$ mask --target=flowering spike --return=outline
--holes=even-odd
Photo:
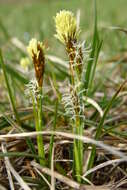
[[[43,79],[44,70],[45,62],[45,58],[44,53],[45,47],[42,42],[38,41],[35,39],[31,39],[31,41],[30,41],[28,46],[27,49],[29,55],[32,59],[34,64],[35,72],[36,77],[39,87],[42,87]]]
[[[38,41],[36,40],[38,39],[32,38],[29,43],[28,48],[27,46],[27,51],[30,57],[33,58],[34,54],[38,57],[39,53],[40,50],[38,48],[39,45],[41,47],[39,48],[43,51],[45,48],[42,42]]]
[[[58,33],[54,36],[57,38],[63,43],[65,43],[63,44],[70,42],[68,41],[73,41],[75,42],[79,34],[79,30],[77,28],[76,18],[74,16],[72,12],[64,10],[60,11],[60,12],[56,14],[55,20],[56,28],[56,33]]]

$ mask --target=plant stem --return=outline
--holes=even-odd
[[[43,130],[42,117],[42,87],[39,87],[39,95],[37,104],[38,110],[38,120],[36,124],[36,129],[37,131],[41,131]],[[40,159],[40,164],[44,166],[46,165],[45,155],[44,146],[43,139],[42,135],[38,135],[37,137],[38,151],[38,155],[43,159]]]
[[[31,94],[33,106],[33,110],[34,114],[35,122],[36,131],[39,132],[37,131],[42,131],[42,90],[40,89],[39,97],[37,97],[37,105],[36,107],[35,98],[31,92]],[[45,164],[45,154],[44,149],[43,138],[40,134],[39,136],[38,134],[37,139],[38,155],[38,156],[42,158],[40,159],[39,160],[41,165],[45,166],[46,162]]]
[[[75,161],[76,173],[76,177],[78,182],[81,183],[82,168],[83,162],[82,164],[83,160],[83,144],[81,140],[74,140],[74,149],[75,155],[74,153],[75,157]],[[82,132],[80,123],[80,119],[78,115],[76,121],[76,127],[75,125],[76,131],[76,135],[81,135],[82,137]]]
[[[79,157],[78,146],[78,142],[75,138],[74,143],[74,170],[75,172],[74,173],[76,174],[76,178],[79,183],[81,182],[80,174],[81,176],[80,171],[80,162]]]
[[[82,119],[80,118],[80,114],[83,114],[81,110],[79,109],[83,106],[79,104],[81,103],[82,105],[82,98],[81,96],[77,94],[80,93],[81,87],[76,87],[77,84],[80,84],[81,80],[82,66],[83,57],[81,47],[78,51],[79,57],[77,56],[76,58],[76,49],[72,42],[70,42],[67,45],[66,49],[69,57],[69,61],[71,81],[71,87],[70,92],[74,98],[74,102],[73,102],[75,113],[75,119],[73,123],[73,133],[77,135],[83,135],[83,128]],[[76,178],[79,183],[81,183],[81,179],[83,164],[83,142],[80,140],[74,140],[74,168],[73,168],[75,175],[76,173]],[[75,61],[77,65],[75,67]]]
[[[53,147],[54,139],[54,135],[51,135],[50,143],[49,150],[49,168],[51,165],[52,151]],[[56,101],[55,107],[54,120],[53,127],[53,131],[55,131],[56,127],[57,111],[58,107],[58,98]]]

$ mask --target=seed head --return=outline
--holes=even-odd
[[[69,42],[70,41],[76,41],[77,38],[79,34],[79,30],[77,28],[76,18],[74,16],[72,12],[64,10],[60,11],[60,12],[56,14],[55,20],[56,28],[56,33],[58,33],[54,36],[58,39],[63,43],[64,43],[64,44]]]

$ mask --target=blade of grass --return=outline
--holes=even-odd
[[[97,23],[97,11],[96,4],[96,0],[94,0],[94,32],[92,46],[92,50],[90,56],[90,60],[88,62],[86,70],[84,85],[85,85],[85,89],[88,90],[89,86],[90,79],[92,70],[93,63],[94,61],[94,57],[97,45],[98,39]],[[86,92],[87,94],[87,91]]]
[[[11,89],[9,83],[6,71],[6,69],[2,54],[2,50],[0,48],[0,62],[3,72],[6,84],[8,92],[8,93],[10,100],[11,105],[14,113],[15,115],[16,121],[17,119],[18,124],[21,124],[17,111],[15,105],[14,97],[13,97]]]
[[[24,152],[13,152],[1,153],[0,151],[0,155],[1,159],[3,157],[26,157],[39,159],[40,157],[36,154],[31,154]]]
[[[109,103],[108,104],[104,112],[103,116],[100,121],[98,126],[97,127],[95,136],[95,140],[99,140],[100,137],[102,132],[102,128],[106,117],[111,107],[117,96],[125,84],[126,84],[127,80],[125,81],[124,81],[117,91],[113,96]],[[88,164],[87,170],[91,169],[93,166],[96,153],[96,146],[94,145],[93,144],[91,153],[90,158]]]
[[[5,67],[8,73],[14,78],[15,76],[15,79],[20,81],[21,83],[26,84],[29,82],[27,78],[21,74],[20,75],[19,71],[16,70],[16,69],[9,65],[5,65]]]
[[[10,102],[14,113],[15,115],[16,120],[19,126],[22,126],[22,124],[19,117],[15,104],[15,100],[11,90],[7,75],[6,70],[5,64],[3,58],[2,54],[2,50],[0,48],[0,62],[3,72],[7,88],[9,97],[10,98]],[[26,141],[32,153],[35,153],[35,149],[33,144],[31,140],[32,139],[27,138]]]
[[[3,114],[3,116],[6,120],[11,126],[15,126],[20,132],[24,132],[24,130],[22,126],[22,129],[19,125],[18,127],[17,124],[11,119],[12,118]],[[27,137],[26,140],[26,142],[28,146],[33,154],[36,154],[36,151],[34,145],[31,140],[31,139]],[[23,126],[23,124],[21,125]]]
[[[89,88],[88,90],[89,92],[92,87],[93,82],[95,74],[97,63],[99,55],[102,45],[103,41],[101,39],[101,41],[97,43],[97,47],[95,59],[94,64],[92,69],[91,74],[89,85]]]
[[[14,78],[24,84],[27,84],[29,81],[28,80],[23,74],[19,73],[20,72],[13,67],[8,64],[5,65],[6,72],[12,76]],[[1,64],[0,67],[1,69]]]

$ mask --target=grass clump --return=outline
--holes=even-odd
[[[78,21],[72,12],[67,10],[62,10],[56,14],[54,18],[56,31],[55,37],[61,42],[64,47],[68,61],[65,61],[58,57],[47,54],[47,42],[43,40],[43,43],[35,38],[31,39],[27,47],[17,39],[12,38],[9,34],[9,43],[13,44],[20,55],[21,60],[18,69],[4,62],[2,52],[0,50],[0,65],[3,72],[12,110],[8,113],[1,113],[0,120],[0,128],[4,135],[0,134],[1,146],[1,150],[0,154],[1,160],[9,171],[4,173],[6,180],[2,185],[6,187],[5,183],[8,179],[10,184],[18,188],[28,187],[32,189],[59,189],[71,187],[77,189],[87,189],[94,187],[90,184],[103,185],[112,180],[106,178],[106,174],[102,177],[103,172],[101,169],[105,167],[110,170],[109,165],[113,165],[118,162],[122,163],[126,161],[126,155],[118,150],[109,145],[105,145],[105,141],[115,141],[118,147],[124,144],[126,140],[126,130],[124,133],[120,128],[124,128],[126,124],[126,119],[121,120],[121,113],[118,118],[115,114],[118,110],[118,104],[120,103],[121,109],[126,109],[121,97],[124,97],[126,93],[126,80],[123,80],[118,83],[114,83],[114,88],[109,91],[104,85],[104,81],[107,77],[105,74],[103,81],[100,72],[103,76],[103,68],[97,66],[98,60],[102,45],[102,40],[100,40],[100,34],[98,31],[96,1],[94,1],[94,32],[92,40],[92,45],[89,49],[85,41],[80,41],[81,30]],[[125,173],[123,166],[119,166],[121,170],[116,166],[122,178]],[[111,69],[107,68],[107,75],[116,68],[115,64]],[[27,101],[24,95],[23,84],[26,89]],[[101,186],[96,188],[108,189],[108,186]],[[16,92],[15,86],[19,88]],[[12,161],[12,156],[14,159],[14,164]],[[104,166],[100,163],[104,161]],[[100,177],[98,180],[96,174]],[[107,155],[106,151],[111,154]],[[5,134],[8,132],[13,134]],[[16,162],[19,158],[20,162]],[[99,167],[101,175],[98,171]],[[86,183],[90,183],[89,187]],[[95,174],[91,175],[92,171]],[[112,176],[114,177],[116,181],[116,176]]]

